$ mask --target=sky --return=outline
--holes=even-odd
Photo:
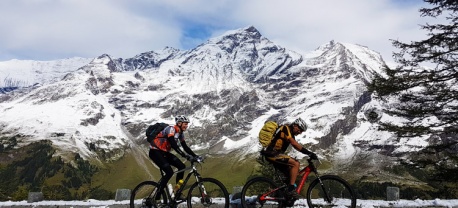
[[[285,1],[269,0],[99,0],[0,0],[0,62],[13,59],[45,61],[77,57],[90,58],[108,54],[116,58],[129,58],[144,52],[160,50],[167,46],[183,50],[188,50],[206,42],[210,38],[218,36],[227,31],[252,26],[258,29],[262,35],[278,45],[300,53],[310,52],[331,40],[362,45],[380,53],[386,61],[390,62],[393,50],[397,50],[392,45],[390,39],[400,40],[406,42],[423,39],[426,35],[419,25],[433,20],[420,16],[419,9],[429,5],[420,0],[379,0],[375,1],[361,0],[291,0]]]

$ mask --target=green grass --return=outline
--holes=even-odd
[[[91,188],[99,187],[114,193],[118,189],[132,189],[140,182],[146,180],[153,180],[157,181],[160,177],[159,171],[148,158],[144,159],[144,165],[140,165],[132,154],[126,154],[122,159],[112,163],[107,164],[96,173],[92,179]],[[202,177],[207,177],[216,178],[224,184],[229,193],[233,193],[234,187],[243,186],[249,176],[253,174],[256,168],[255,167],[259,165],[254,157],[249,157],[239,161],[236,156],[229,154],[230,155],[208,157],[203,164],[198,166],[198,170]],[[374,175],[370,174],[362,178],[357,171],[352,173],[356,175],[350,176],[350,172],[344,173],[333,172],[332,165],[328,162],[324,162],[318,169],[320,173],[324,174],[327,170],[331,174],[339,175],[351,183],[356,182],[351,179],[358,178],[359,183],[353,185],[358,189],[370,190],[371,195],[365,196],[368,197],[382,196],[385,190],[383,187],[387,184],[386,181],[392,181],[396,178],[392,174],[381,172]],[[429,185],[422,183],[411,184],[410,180],[403,176],[405,180],[401,183],[395,185],[403,189],[410,187],[405,193],[412,195],[417,195],[423,191],[427,190],[432,191]],[[47,180],[48,184],[57,183],[64,179],[62,173]],[[81,193],[89,188],[86,184],[79,192]],[[308,182],[309,182],[315,177],[312,173]],[[307,189],[308,183],[304,187],[303,192]],[[456,187],[456,184],[451,184],[450,187]],[[188,186],[192,184],[193,178],[191,180]],[[172,183],[175,181],[173,177]],[[190,163],[186,162],[187,166]],[[153,176],[149,175],[150,172]]]
[[[93,186],[101,185],[101,188],[111,191],[116,191],[116,189],[132,189],[139,183],[145,180],[152,180],[157,181],[160,177],[159,169],[154,166],[149,158],[144,158],[142,159],[146,167],[140,165],[131,153],[127,153],[122,159],[112,163],[107,164],[98,171],[93,178]],[[254,171],[254,166],[258,163],[253,159],[248,159],[244,161],[238,161],[237,157],[230,155],[207,157],[202,165],[198,165],[198,170],[202,177],[209,178],[215,178],[222,182],[226,187],[229,193],[232,193],[233,187],[236,186],[243,186],[248,176]],[[152,178],[145,169],[155,177]],[[174,176],[171,181],[174,183]],[[184,164],[189,165],[189,161]]]
[[[132,189],[139,183],[146,180],[158,181],[160,177],[159,170],[148,157],[146,151],[138,150],[127,150],[124,156],[119,160],[102,164],[98,161],[91,161],[98,167],[98,171],[92,176],[91,181],[87,181],[77,189],[70,188],[68,182],[73,180],[75,175],[82,180],[85,176],[90,177],[91,171],[86,171],[88,167],[84,165],[78,171],[68,171],[71,167],[66,164],[64,169],[56,167],[56,163],[51,163],[47,160],[54,161],[61,158],[50,158],[46,156],[53,153],[50,147],[48,154],[38,154],[34,148],[46,148],[51,144],[44,143],[36,143],[17,149],[11,149],[0,153],[0,173],[7,173],[7,170],[14,170],[13,174],[5,175],[0,180],[0,185],[4,184],[3,190],[9,187],[16,187],[20,184],[24,184],[24,177],[33,174],[37,177],[35,181],[43,180],[45,184],[36,184],[34,189],[64,184],[65,188],[69,188],[74,197],[85,197],[84,193],[91,189],[91,193],[103,194],[105,190],[113,193],[118,189]],[[338,175],[352,184],[359,191],[366,193],[367,197],[379,197],[383,195],[385,186],[392,185],[399,187],[407,194],[403,197],[415,197],[422,196],[428,198],[441,198],[455,196],[458,189],[455,181],[446,181],[430,180],[436,173],[434,169],[414,168],[400,164],[395,166],[389,161],[379,159],[375,165],[369,162],[371,158],[361,157],[340,165],[332,161],[322,160],[318,170],[321,175],[328,174]],[[233,193],[234,187],[243,186],[249,177],[254,174],[259,165],[256,159],[256,154],[241,157],[236,151],[225,155],[213,155],[207,156],[203,164],[198,165],[198,170],[202,177],[217,179],[225,185],[229,193]],[[47,164],[48,170],[57,169],[54,176],[36,174],[40,171],[31,171],[26,174],[23,170],[32,165],[40,167]],[[75,156],[72,152],[61,156],[74,161]],[[28,158],[33,164],[20,162]],[[13,189],[7,195],[11,195],[17,190]],[[6,176],[13,176],[5,181]],[[16,174],[24,174],[17,178]],[[174,183],[174,177],[170,183]],[[12,181],[18,183],[8,183]],[[192,180],[188,185],[192,184]]]
[[[234,186],[243,186],[249,176],[253,173],[255,165],[259,164],[253,159],[241,160],[237,157],[232,154],[229,154],[224,156],[218,156],[207,158],[202,165],[202,169],[200,172],[203,177],[211,177],[220,180],[226,187],[231,194]]]
[[[143,181],[148,180],[156,180],[160,178],[160,174],[158,169],[154,166],[149,158],[139,158],[143,163],[140,165],[131,153],[126,153],[120,160],[110,163],[105,164],[105,167],[101,167],[100,171],[96,173],[93,178],[93,182],[96,186],[100,185],[104,189],[111,191],[115,191],[118,189],[132,189],[138,184]]]

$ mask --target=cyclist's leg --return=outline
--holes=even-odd
[[[166,187],[168,182],[173,175],[174,173],[172,168],[170,164],[167,160],[166,155],[171,153],[169,153],[161,150],[151,149],[149,153],[149,156],[157,166],[165,172],[165,174],[161,179],[159,185],[159,190],[158,195],[159,197],[161,193],[162,194],[163,189]]]
[[[285,154],[280,154],[270,157],[266,157],[267,160],[273,164],[275,168],[276,168],[286,175],[289,176],[289,188],[288,186],[289,191],[292,191],[298,174],[300,163],[296,160]]]
[[[281,163],[271,162],[269,161],[273,166],[276,170],[280,171],[282,175],[283,174],[285,176],[286,180],[283,182],[288,183],[289,183],[290,179],[289,168],[287,164]]]
[[[182,170],[186,168],[185,164],[177,157],[173,154],[169,153],[165,155],[167,160],[170,164],[171,165],[175,167],[179,170]],[[178,183],[178,181],[184,178],[184,172],[178,172],[176,176],[176,183]]]
[[[294,185],[299,171],[300,164],[297,160],[293,158],[289,158],[288,161],[288,165],[290,168],[290,185]]]
[[[182,170],[186,168],[185,164],[179,160],[179,158],[173,154],[169,153],[167,155],[166,153],[166,158],[170,165],[175,167],[179,170]],[[180,172],[176,174],[176,183],[177,185],[178,181],[184,178],[184,172]],[[176,199],[180,200],[184,200],[183,195],[182,197],[181,193],[176,193]]]

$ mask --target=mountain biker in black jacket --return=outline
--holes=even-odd
[[[285,154],[286,151],[290,144],[298,151],[309,156],[312,159],[317,159],[316,154],[308,150],[297,142],[294,137],[307,130],[307,125],[301,118],[297,118],[294,122],[289,125],[284,125],[280,126],[277,132],[271,142],[265,150],[261,151],[266,160],[270,162],[279,170],[289,177],[288,193],[295,196],[295,183],[298,173],[300,165],[299,161]]]

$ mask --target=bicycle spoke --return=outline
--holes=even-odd
[[[203,178],[201,183],[197,183],[193,184],[189,191],[188,196],[188,207],[228,207],[229,203],[228,194],[226,189],[223,184],[215,179],[209,178]]]
[[[131,194],[130,203],[130,208],[142,208],[161,207],[162,204],[167,204],[167,199],[165,193],[164,193],[158,197],[155,198],[154,199],[152,195],[158,184],[154,182],[150,181],[146,181],[141,183],[136,187],[135,187]]]
[[[242,191],[241,196],[241,202],[242,206],[246,208],[265,207],[282,207],[283,202],[284,195],[283,197],[284,191],[282,190],[277,190],[277,186],[270,180],[266,178],[260,177],[259,178],[255,178],[246,183]]]
[[[322,183],[317,180],[313,181],[311,184],[307,194],[308,202],[310,207],[355,207],[356,203],[356,198],[353,191],[347,182],[340,178],[336,176],[324,176],[320,178]]]

